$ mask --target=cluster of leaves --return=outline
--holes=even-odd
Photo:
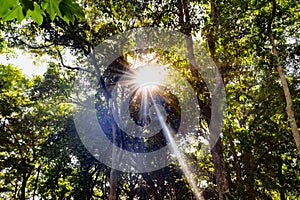
[[[43,0],[39,1],[23,0],[1,0],[0,17],[3,21],[8,21],[12,20],[17,19],[18,23],[21,23],[25,19],[29,20],[30,16],[32,20],[38,24],[41,25],[45,16],[48,15],[52,21],[54,20],[57,15],[59,17],[68,23],[74,23],[75,19],[75,16],[79,18],[84,18],[83,8],[79,6],[79,4],[72,0]]]

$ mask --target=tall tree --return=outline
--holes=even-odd
[[[270,43],[272,47],[272,53],[274,56],[276,60],[276,67],[281,80],[284,93],[286,101],[286,109],[290,124],[292,132],[296,145],[299,155],[300,153],[300,135],[295,117],[291,95],[286,77],[284,73],[282,64],[281,63],[280,58],[275,41],[275,40],[272,28],[273,23],[276,16],[277,10],[277,5],[276,0],[272,0],[272,11],[269,17],[269,19],[267,25],[267,31]]]

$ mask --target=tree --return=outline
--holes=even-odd
[[[104,165],[93,157],[82,144],[70,113],[71,106],[65,102],[81,103],[71,95],[74,78],[77,72],[88,73],[92,79],[99,78],[99,91],[95,105],[98,111],[99,123],[106,126],[106,135],[110,140],[128,150],[132,150],[137,143],[144,152],[149,147],[158,148],[166,141],[158,136],[146,142],[126,137],[113,121],[109,104],[111,89],[118,81],[121,75],[120,71],[129,69],[127,57],[136,58],[148,53],[156,55],[158,62],[168,64],[169,68],[177,70],[194,89],[201,112],[199,130],[191,132],[187,131],[181,135],[185,150],[184,154],[199,187],[203,190],[202,195],[205,199],[296,199],[299,195],[299,158],[290,132],[289,119],[292,115],[286,115],[284,93],[288,94],[286,86],[282,89],[278,74],[284,67],[286,75],[280,77],[289,84],[290,100],[294,105],[295,124],[299,122],[299,47],[298,14],[299,6],[296,1],[290,0],[286,2],[278,1],[200,1],[167,0],[158,2],[150,1],[97,1],[83,0],[78,3],[71,1],[23,1],[11,0],[4,3],[0,10],[2,38],[8,46],[21,48],[38,56],[45,54],[52,56],[58,64],[51,63],[45,76],[31,79],[24,77],[17,68],[10,66],[1,66],[1,96],[0,100],[1,122],[1,152],[0,173],[2,198],[83,199],[189,199],[196,198],[187,179],[176,162],[160,170],[147,173],[121,173]],[[182,44],[182,48],[190,47],[186,53],[191,60],[198,56],[195,41],[208,50],[221,73],[226,90],[228,107],[225,114],[225,124],[220,138],[210,153],[205,148],[205,131],[211,115],[210,95],[200,74],[188,60],[168,52],[157,49],[131,52],[115,60],[108,68],[93,65],[83,68],[83,61],[93,50],[96,46],[111,36],[138,27],[148,26],[180,31],[195,39],[188,38]],[[175,128],[180,114],[178,103],[170,91],[168,98],[172,104],[168,112],[172,114],[168,119]],[[138,110],[142,100],[136,98],[132,103],[132,118],[139,124]],[[73,65],[66,62],[64,54],[67,48],[79,61]],[[106,52],[114,52],[113,47]],[[26,23],[18,24],[24,19]],[[187,112],[195,112],[191,109]]]
[[[64,119],[69,107],[59,103],[64,97],[65,91],[62,90],[60,80],[56,75],[54,65],[48,69],[48,74],[52,78],[45,77],[46,81],[51,81],[51,91],[48,86],[44,85],[42,80],[38,77],[33,80],[29,80],[23,76],[20,70],[10,65],[7,66],[1,65],[1,138],[1,154],[3,162],[0,168],[4,171],[1,174],[3,182],[3,198],[15,198],[24,199],[36,196],[37,189],[40,173],[44,166],[42,162],[41,147],[49,135],[54,133],[59,130],[64,123]],[[46,101],[46,95],[52,95]],[[52,106],[53,102],[56,102],[56,106]]]
[[[283,71],[283,68],[281,64],[279,55],[277,50],[277,46],[275,42],[275,40],[272,29],[272,24],[274,19],[276,15],[277,10],[276,6],[277,6],[276,0],[272,0],[272,13],[268,22],[267,26],[267,30],[269,38],[272,48],[272,54],[275,56],[277,64],[277,70],[281,80],[285,96],[286,102],[286,107],[287,113],[290,123],[291,128],[293,135],[298,151],[299,155],[300,153],[300,135],[294,113],[293,105],[292,100],[287,81],[285,75]]]

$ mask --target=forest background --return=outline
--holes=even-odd
[[[196,0],[167,0],[153,1],[131,0],[106,1],[90,0],[0,0],[0,53],[9,56],[15,56],[16,49],[20,49],[30,54],[37,65],[45,62],[39,58],[46,55],[52,59],[47,61],[48,68],[44,75],[31,77],[25,76],[17,66],[0,64],[0,199],[7,199],[155,199],[196,199],[195,192],[176,161],[157,171],[141,173],[124,173],[111,168],[98,161],[83,145],[76,130],[72,114],[75,99],[72,95],[75,77],[82,69],[79,64],[102,42],[114,35],[141,27],[157,27],[182,33],[190,37],[186,41],[188,47],[199,45],[207,50],[219,71],[225,88],[227,105],[222,133],[216,144],[207,150],[204,146],[202,130],[181,136],[194,138],[184,153],[188,159],[196,185],[204,199],[298,199],[300,195],[300,164],[299,160],[300,146],[299,125],[300,113],[300,3],[296,0]],[[204,121],[209,124],[211,113],[210,99],[200,73],[196,72],[190,63],[167,52],[158,51],[156,55],[166,60],[187,79],[194,88]],[[116,70],[123,62],[117,59],[108,70],[100,68],[102,80],[102,87],[116,82]],[[67,51],[76,59],[71,64],[67,62]],[[137,56],[146,52],[135,52],[132,57]],[[194,53],[192,48],[189,49],[190,56]],[[108,106],[103,102],[101,110]],[[35,66],[27,66],[33,70]]]

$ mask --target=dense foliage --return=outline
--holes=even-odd
[[[192,169],[191,173],[204,199],[298,199],[300,195],[300,140],[299,135],[300,109],[300,5],[297,0],[269,0],[255,1],[222,0],[218,1],[174,0],[147,1],[137,0],[116,1],[84,0],[40,0],[33,1],[25,0],[0,0],[0,53],[13,54],[15,49],[21,49],[33,54],[38,63],[40,55],[48,55],[55,61],[49,63],[47,72],[43,76],[25,77],[17,66],[0,64],[0,199],[7,199],[157,199],[192,199],[196,198],[190,183],[177,161],[158,171],[139,173],[127,173],[116,171],[98,161],[83,145],[76,130],[72,115],[74,104],[80,104],[79,99],[72,95],[74,81],[79,72],[93,71],[95,67],[83,68],[82,63],[95,47],[111,36],[138,27],[158,27],[181,32],[193,38],[187,38],[188,56],[193,57],[195,43],[208,51],[221,74],[226,92],[227,107],[221,136],[215,145],[209,149],[203,138],[211,117],[211,107],[210,96],[201,76],[185,58],[157,49],[131,52],[119,57],[106,69],[102,66],[98,67],[99,74],[90,78],[99,78],[99,91],[96,104],[99,121],[107,126],[106,134],[112,141],[116,139],[119,145],[131,149],[142,141],[124,137],[120,130],[115,138],[115,124],[110,115],[109,105],[111,89],[120,78],[120,69],[127,69],[130,58],[137,58],[149,53],[154,55],[158,63],[168,64],[170,68],[175,69],[191,84],[196,94],[202,117],[197,131],[182,133],[187,165]],[[180,109],[176,100],[170,93],[168,97],[172,105],[164,104],[168,107],[169,121],[175,129],[178,125]],[[144,144],[143,149],[150,146],[161,147],[166,143],[161,133]],[[139,100],[135,100],[131,106],[134,108],[131,114],[138,124],[138,112]],[[65,56],[68,51],[77,59],[72,64],[68,63]]]

